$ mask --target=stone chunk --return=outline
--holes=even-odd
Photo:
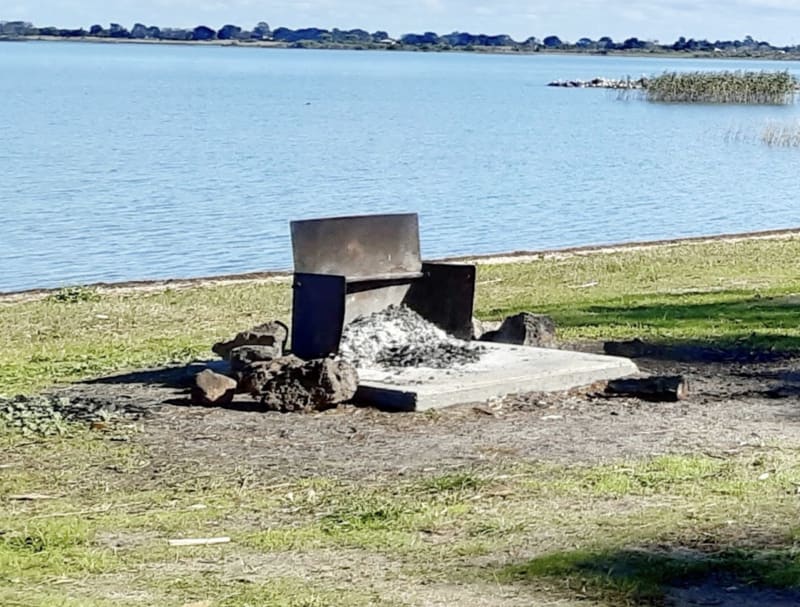
[[[229,358],[231,365],[231,370],[235,373],[239,373],[243,371],[250,365],[257,362],[268,362],[282,356],[282,349],[278,343],[274,345],[264,345],[256,346],[252,345],[235,347],[230,351]]]
[[[214,372],[208,369],[198,374],[195,378],[195,382],[191,390],[191,398],[192,404],[202,406],[226,406],[231,404],[237,389],[237,382],[231,378]]]
[[[239,392],[248,393],[259,400],[266,384],[275,376],[286,372],[287,369],[301,367],[305,364],[303,360],[293,355],[283,356],[269,361],[261,361],[252,363],[247,366],[237,374],[239,381]]]
[[[309,412],[325,410],[352,399],[358,387],[358,375],[354,366],[346,361],[330,359],[315,359],[299,365],[287,365],[264,384],[262,390],[261,403],[265,409],[283,412],[290,412],[294,411]]]
[[[216,343],[211,349],[223,359],[230,360],[231,352],[236,348],[243,346],[268,346],[274,348],[276,353],[276,357],[282,356],[288,336],[288,327],[283,323],[279,321],[272,321],[255,327],[247,331],[242,332],[238,334],[231,340]]]
[[[498,330],[486,332],[481,338],[482,341],[549,348],[556,347],[556,329],[554,321],[549,316],[523,312],[516,315],[507,317]]]

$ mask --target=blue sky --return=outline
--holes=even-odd
[[[130,27],[136,21],[154,25],[183,27],[205,24],[217,28],[228,22],[249,27],[262,20],[273,26],[302,27],[385,29],[392,35],[430,30],[445,34],[455,30],[489,34],[508,33],[517,39],[555,34],[571,42],[583,36],[596,38],[607,35],[619,40],[633,36],[670,43],[679,36],[714,39],[742,38],[746,35],[778,44],[800,44],[800,0],[548,0],[136,0],[0,0],[0,20],[27,20],[39,25],[74,27],[114,21]]]

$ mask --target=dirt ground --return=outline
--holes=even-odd
[[[786,446],[800,445],[800,358],[749,352],[698,352],[694,350],[635,360],[643,374],[682,374],[690,381],[691,397],[679,403],[652,403],[633,398],[605,397],[596,387],[567,393],[531,393],[422,413],[387,413],[350,405],[315,415],[264,413],[246,396],[238,397],[233,409],[191,407],[185,382],[200,368],[159,370],[109,378],[68,388],[70,394],[115,401],[118,407],[140,413],[146,431],[139,436],[158,465],[169,466],[200,463],[214,468],[235,466],[259,471],[277,478],[320,475],[351,479],[395,476],[509,460],[566,463],[596,463],[671,453],[699,453],[727,455],[779,441]],[[602,344],[580,344],[581,350],[602,351]]]
[[[784,448],[800,447],[800,358],[762,352],[667,349],[635,360],[643,374],[684,375],[690,382],[691,396],[683,402],[654,403],[632,398],[606,397],[597,386],[568,393],[530,393],[423,413],[387,413],[351,405],[315,415],[264,413],[247,397],[238,398],[234,409],[191,407],[186,383],[202,366],[156,370],[102,379],[68,388],[69,395],[110,401],[139,418],[144,430],[131,439],[146,445],[154,471],[162,478],[172,471],[202,468],[211,471],[239,469],[258,475],[262,482],[283,482],[305,476],[355,480],[390,479],[451,469],[520,462],[600,463],[672,453],[729,456],[779,442]],[[800,604],[800,592],[756,589],[733,580],[712,577],[689,586],[677,585],[667,591],[667,604],[679,607],[701,605],[782,607]],[[524,604],[524,597],[487,595],[469,599],[470,604]],[[430,605],[464,604],[463,591],[454,604],[431,587]],[[571,345],[577,349],[602,353],[601,343]]]

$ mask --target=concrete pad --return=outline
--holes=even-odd
[[[614,379],[638,373],[636,365],[630,359],[569,351],[490,343],[480,343],[486,349],[480,361],[448,369],[437,369],[422,367],[396,369],[374,368],[359,369],[360,386],[354,401],[389,411],[419,411],[484,400],[518,393],[564,391],[603,380]]]

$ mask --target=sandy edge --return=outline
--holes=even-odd
[[[794,228],[649,241],[640,241],[612,244],[513,252],[472,256],[445,257],[436,261],[482,265],[525,263],[545,259],[564,259],[576,256],[584,256],[600,254],[612,254],[625,251],[638,251],[658,248],[717,242],[739,242],[749,240],[776,240],[800,238],[800,227]],[[113,283],[100,282],[84,286],[100,292],[124,293],[129,292],[156,292],[172,289],[184,289],[220,285],[278,283],[291,283],[291,271],[272,271],[203,277],[132,281]],[[41,299],[64,288],[37,289],[0,293],[0,303],[16,303]]]

